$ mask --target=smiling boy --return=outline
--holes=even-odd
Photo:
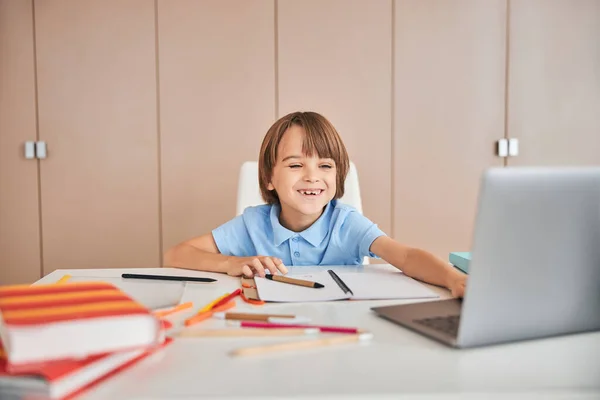
[[[210,233],[184,242],[169,250],[165,256],[165,265],[176,267],[226,273],[235,276],[264,276],[267,271],[273,274],[287,273],[286,265],[360,265],[364,256],[380,257],[413,278],[449,288],[454,296],[463,297],[467,276],[429,252],[402,244],[390,238],[375,224],[352,207],[339,202],[344,193],[344,184],[349,166],[348,154],[338,132],[326,118],[315,112],[295,112],[281,118],[268,130],[261,147],[259,161],[259,181],[262,197],[268,204],[244,209],[243,214],[218,227]]]

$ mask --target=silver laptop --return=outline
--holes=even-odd
[[[600,330],[600,167],[565,168],[493,168],[486,171],[481,184],[467,289],[463,300],[454,299],[372,308],[379,316],[452,346],[464,348],[596,330]]]

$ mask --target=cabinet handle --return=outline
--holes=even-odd
[[[33,141],[26,141],[24,147],[24,155],[26,159],[34,159],[35,157],[35,142]]]
[[[514,138],[510,138],[508,142],[508,152],[509,156],[518,156],[519,152],[519,143],[518,139]]]
[[[508,149],[508,140],[505,138],[498,140],[497,145],[497,155],[500,157],[507,157],[509,152]]]
[[[43,141],[37,141],[35,144],[36,157],[39,159],[45,159],[47,156],[47,150],[46,143]]]

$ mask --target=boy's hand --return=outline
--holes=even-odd
[[[227,274],[231,276],[238,276],[243,275],[246,277],[250,278],[256,275],[264,278],[267,272],[273,275],[280,273],[287,274],[288,270],[279,258],[266,256],[256,256],[254,257],[231,257],[229,268],[227,270]]]
[[[452,278],[448,286],[450,290],[453,297],[461,298],[464,297],[465,290],[466,286],[467,276],[461,273]]]

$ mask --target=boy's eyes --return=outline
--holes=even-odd
[[[334,167],[333,166],[329,164],[322,164],[318,167],[326,169],[330,169]],[[303,166],[300,164],[292,164],[288,167],[294,169],[300,168]]]

